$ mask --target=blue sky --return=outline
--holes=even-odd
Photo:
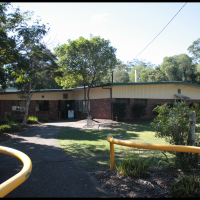
[[[38,3],[12,3],[13,7],[15,8],[19,7],[21,11],[25,11],[29,10],[35,12],[35,16],[40,16],[43,23],[49,23],[50,31],[48,38],[52,42],[51,49],[58,44],[66,44],[68,39],[74,40],[82,36],[89,39],[90,34],[109,40],[111,45],[117,49],[117,58],[124,62],[131,61],[149,44],[168,23],[186,2],[176,3],[94,3]],[[177,55],[184,53],[190,55],[187,49],[192,43],[194,41],[200,38],[200,25],[199,21],[200,17],[200,3],[187,3],[179,13],[157,38],[136,58],[138,59],[142,59],[157,65],[163,63],[163,57]]]

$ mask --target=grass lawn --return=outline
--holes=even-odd
[[[67,155],[71,156],[74,161],[80,166],[85,169],[92,168],[110,168],[110,145],[106,138],[110,133],[114,138],[119,139],[133,141],[148,143],[161,144],[168,144],[164,139],[156,138],[155,133],[151,126],[149,122],[143,121],[145,122],[129,123],[121,123],[117,126],[113,126],[110,130],[101,129],[99,130],[85,129],[63,130],[59,132],[57,136],[58,142],[61,147]],[[158,164],[159,158],[165,158],[161,151],[139,149],[117,145],[114,145],[115,153],[115,165],[121,160],[128,154],[139,153],[143,156],[148,157],[156,156],[155,162],[152,164]],[[168,155],[169,159],[173,159],[173,156],[167,152],[164,152]],[[196,132],[200,132],[199,124],[197,124]]]

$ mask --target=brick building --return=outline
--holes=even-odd
[[[158,105],[166,103],[173,103],[176,101],[186,100],[188,102],[193,102],[200,103],[200,85],[184,82],[139,82],[135,83],[113,83],[105,84],[104,86],[94,87],[90,89],[90,111],[93,118],[114,119],[113,115],[112,102],[122,102],[127,104],[127,112],[125,120],[134,120],[131,109],[134,103],[141,103],[147,105],[147,114],[141,118],[144,119],[153,119],[155,116],[152,110]],[[81,88],[67,90],[59,89],[46,89],[34,92],[29,107],[29,116],[35,116],[40,119],[47,117],[51,119],[59,119],[59,112],[62,118],[69,118],[68,113],[69,110],[73,110],[75,119],[83,119],[88,116],[84,107],[84,91],[82,86]],[[16,90],[8,90],[5,92],[0,93],[0,118],[3,119],[6,112],[14,112],[17,118],[22,119],[24,114],[25,101],[19,98],[18,91]]]

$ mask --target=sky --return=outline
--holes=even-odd
[[[44,24],[49,23],[50,31],[46,39],[49,43],[51,49],[59,44],[68,43],[68,39],[75,40],[81,36],[88,39],[90,38],[90,34],[103,38],[110,41],[110,45],[117,49],[116,53],[116,57],[125,63],[132,61],[134,58],[158,65],[162,63],[164,57],[178,55],[185,53],[191,56],[187,49],[196,40],[200,37],[200,25],[199,21],[200,17],[200,3],[188,3],[183,7],[186,2],[176,3],[126,3],[93,3],[89,2],[81,3],[70,3],[66,2],[50,3],[41,3],[37,2],[33,3],[13,3],[12,4],[14,8],[19,7],[21,11],[34,11],[35,16],[40,16],[42,21]],[[137,55],[158,35],[158,36],[138,57]],[[168,23],[168,25],[161,33],[161,31]],[[176,14],[176,16],[170,23],[170,21]],[[177,13],[181,8],[181,12]]]

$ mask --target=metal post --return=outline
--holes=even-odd
[[[114,170],[114,143],[110,142],[110,169],[113,170]]]

